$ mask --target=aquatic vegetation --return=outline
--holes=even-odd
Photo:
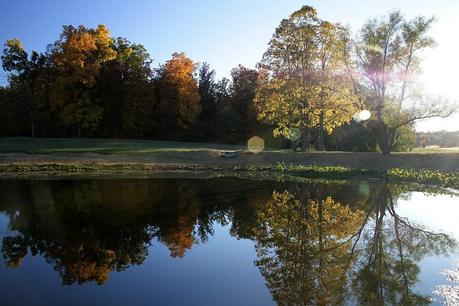
[[[396,182],[412,182],[459,189],[459,172],[443,172],[438,170],[393,168],[388,170],[372,170],[361,168],[352,168],[340,166],[305,165],[288,165],[283,162],[279,162],[274,165],[270,164],[256,165],[211,165],[177,164],[131,163],[96,163],[67,162],[63,163],[18,163],[0,164],[0,176],[33,176],[68,175],[83,174],[87,175],[108,174],[143,174],[148,175],[163,171],[195,172],[206,171],[212,173],[216,176],[238,176],[242,174],[252,176],[276,179],[283,179],[287,176],[327,180],[331,179],[336,180],[356,178],[364,179],[368,178],[381,179]]]
[[[417,170],[395,168],[387,171],[386,177],[392,180],[398,180],[419,182],[439,185],[447,187],[459,188],[459,172],[441,172],[437,170],[429,170],[425,169]]]

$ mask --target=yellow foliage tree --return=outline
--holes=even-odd
[[[88,29],[83,26],[76,28],[72,26],[65,26],[60,38],[54,45],[52,51],[52,61],[58,73],[56,80],[53,85],[52,97],[53,105],[65,127],[76,127],[78,136],[81,136],[81,129],[92,130],[97,126],[102,114],[102,109],[98,104],[91,92],[97,80],[102,62],[116,58],[116,52],[113,48],[113,41],[107,28],[103,25],[99,25],[96,29]]]
[[[314,128],[317,132],[316,148],[322,150],[324,147],[323,139],[325,132],[331,133],[335,128],[350,121],[355,111],[356,98],[353,93],[351,83],[344,72],[345,68],[346,47],[348,31],[339,24],[335,24],[319,19],[314,8],[306,6],[290,15],[289,19],[284,19],[278,27],[260,64],[261,70],[260,84],[256,98],[259,114],[259,119],[275,127],[274,134],[289,137],[295,129],[300,129],[302,149],[307,149],[309,144],[309,133]]]

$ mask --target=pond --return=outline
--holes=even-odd
[[[262,180],[233,178],[193,179],[180,178],[118,179],[0,179],[0,245],[2,256],[0,267],[0,305],[314,305],[355,305],[457,303],[459,296],[459,253],[457,249],[459,204],[458,192],[406,184],[391,184],[378,181],[328,181]]]

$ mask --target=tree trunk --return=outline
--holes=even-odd
[[[382,153],[386,155],[391,153],[391,147],[389,142],[389,138],[388,131],[386,124],[381,120],[378,120],[378,122],[376,128],[376,132],[378,143],[381,149]]]
[[[318,151],[324,151],[325,147],[324,138],[324,113],[322,112],[320,113],[319,122],[319,127],[317,136],[317,140],[316,147]]]
[[[309,150],[309,132],[308,128],[303,128],[301,132],[300,140],[301,144],[301,148],[304,152],[305,151]]]
[[[31,130],[31,137],[34,138],[35,136],[35,128],[34,117],[32,113],[31,118],[31,123],[30,121]]]
[[[293,152],[296,152],[299,145],[299,140],[292,140],[291,143],[291,147]]]
[[[34,138],[35,136],[35,122],[33,106],[31,105],[34,105],[30,103],[28,104],[27,105],[30,121],[31,133],[31,137]]]

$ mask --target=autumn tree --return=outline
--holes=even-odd
[[[434,18],[418,17],[408,21],[397,11],[382,19],[372,19],[364,25],[360,32],[360,38],[356,45],[358,75],[364,76],[360,79],[361,87],[357,92],[366,102],[368,107],[373,111],[375,118],[368,123],[373,132],[383,153],[388,154],[396,147],[407,130],[413,130],[415,122],[422,119],[437,117],[446,117],[454,113],[454,108],[443,99],[430,97],[420,92],[416,84],[416,77],[419,72],[421,58],[419,53],[428,48],[434,46],[434,40],[427,35],[433,22]]]
[[[6,42],[2,57],[2,66],[5,71],[9,72],[9,84],[14,93],[11,97],[14,101],[23,106],[27,114],[27,121],[30,128],[30,133],[31,137],[35,137],[36,131],[37,113],[43,96],[42,94],[43,82],[45,81],[46,61],[46,56],[33,50],[30,57],[23,47],[21,41],[17,39],[11,39]]]
[[[174,53],[171,59],[166,62],[157,72],[158,107],[159,123],[161,127],[163,137],[170,139],[183,139],[188,136],[189,137],[195,133],[201,111],[201,100],[199,94],[197,82],[194,75],[196,64],[183,53]]]
[[[316,10],[308,5],[291,14],[289,18],[281,21],[272,38],[260,64],[261,73],[260,84],[256,98],[259,114],[259,119],[275,126],[274,135],[290,137],[296,129],[301,135],[301,149],[307,149],[310,141],[311,130],[318,129],[317,149],[323,149],[324,131],[331,132],[335,128],[350,121],[355,111],[355,99],[350,80],[344,75],[345,65],[347,34],[347,30],[340,25],[324,21],[318,18]]]
[[[318,59],[317,73],[314,73],[314,88],[317,94],[312,100],[314,106],[311,118],[313,126],[317,128],[317,138],[315,142],[317,149],[324,150],[325,146],[324,140],[325,136],[325,132],[330,135],[334,129],[346,123],[350,122],[352,116],[356,111],[357,102],[356,97],[353,93],[351,80],[345,74],[346,69],[347,55],[345,51],[348,43],[348,31],[339,24],[335,24],[325,21],[321,21],[317,35]]]
[[[102,108],[99,102],[95,96],[95,87],[100,71],[102,63],[116,58],[116,52],[113,48],[113,41],[109,34],[108,28],[100,24],[96,29],[89,29],[83,26],[76,28],[72,26],[65,26],[59,40],[52,46],[51,53],[53,64],[58,73],[57,77],[53,86],[52,102],[54,107],[57,111],[62,124],[65,127],[75,128],[78,136],[81,137],[81,130],[91,131],[97,127],[102,117]]]

